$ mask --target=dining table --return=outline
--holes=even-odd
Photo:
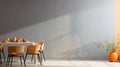
[[[2,44],[3,45],[5,58],[7,58],[8,54],[8,47],[11,46],[25,46],[24,51],[24,57],[26,55],[26,51],[28,46],[30,45],[34,45],[34,42],[7,42],[3,43],[5,42],[0,42],[0,44]],[[34,62],[36,65],[36,57],[34,55]]]

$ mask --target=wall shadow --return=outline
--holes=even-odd
[[[103,1],[105,0],[89,0],[91,1],[87,0],[38,0],[32,1],[34,0],[29,0],[15,1],[17,0],[6,1],[2,0],[1,2],[0,0],[0,32],[1,30],[0,35],[2,35],[9,32],[25,27],[39,23],[40,23],[47,20],[68,14],[79,12],[79,11],[84,9],[85,10],[93,8],[96,6],[100,6],[101,3],[104,3],[110,0]]]

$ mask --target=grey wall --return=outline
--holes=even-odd
[[[82,59],[86,60],[91,59],[107,59],[107,51],[104,49],[100,49],[96,48],[96,46],[92,44],[92,42],[97,41],[112,40],[110,39],[114,40],[115,36],[115,1],[113,0],[21,0],[19,1],[13,0],[9,1],[0,1],[0,31],[1,29],[0,36],[0,40],[2,40],[6,38],[7,37],[20,37],[29,39],[31,41],[36,41],[34,42],[40,41],[44,41],[45,43],[45,52],[47,59]]]

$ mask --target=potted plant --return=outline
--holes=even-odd
[[[109,53],[108,57],[110,62],[117,62],[118,60],[118,54],[116,50],[118,48],[117,44],[116,46],[114,41],[109,41],[107,40],[103,42],[94,42],[94,44],[96,44],[98,48],[106,48],[107,51],[109,51]]]

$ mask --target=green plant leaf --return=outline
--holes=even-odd
[[[107,51],[115,51],[117,47],[116,46],[114,41],[110,41],[106,40],[103,42],[94,42],[95,46],[96,44],[98,48],[106,48]],[[120,46],[119,45],[119,47],[120,47]]]

